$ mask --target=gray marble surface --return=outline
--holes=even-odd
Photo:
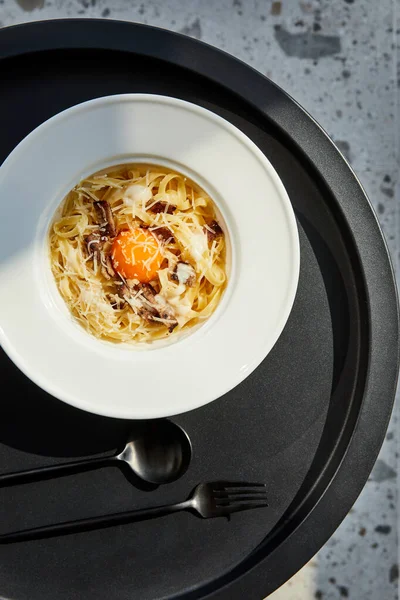
[[[399,203],[400,199],[399,168],[399,93],[400,77],[398,57],[400,33],[400,0],[316,0],[312,1],[284,0],[280,2],[265,0],[121,0],[0,0],[0,27],[35,20],[68,17],[96,17],[121,19],[155,25],[181,32],[214,45],[240,58],[274,80],[302,104],[327,131],[350,162],[369,195],[385,232],[397,273],[399,258]],[[394,600],[398,598],[399,563],[398,558],[398,511],[397,507],[398,427],[396,407],[379,459],[363,492],[348,516],[326,545],[306,567],[272,596],[273,600],[333,600],[347,598],[354,600]]]

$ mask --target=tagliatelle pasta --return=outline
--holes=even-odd
[[[104,340],[129,343],[147,342],[175,335],[206,320],[217,307],[227,283],[226,244],[225,234],[220,226],[213,201],[202,188],[180,173],[162,167],[135,163],[112,167],[87,178],[74,187],[61,204],[49,232],[49,243],[51,268],[61,295],[75,318],[88,332]]]

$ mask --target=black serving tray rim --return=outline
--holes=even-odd
[[[368,307],[368,327],[373,344],[369,349],[364,395],[357,421],[346,451],[333,476],[308,514],[274,551],[260,559],[253,567],[233,578],[223,576],[216,586],[197,589],[179,596],[179,598],[206,598],[216,600],[240,600],[245,597],[260,598],[280,585],[304,564],[323,545],[343,519],[363,488],[381,447],[390,417],[397,383],[399,359],[399,314],[396,284],[387,246],[371,203],[353,171],[325,132],[305,110],[283,90],[248,65],[224,52],[199,41],[158,28],[121,21],[94,19],[59,19],[11,26],[0,30],[0,59],[33,52],[72,48],[85,48],[134,52],[174,63],[219,83],[246,101],[292,140],[298,151],[318,173],[336,201],[336,207],[347,224],[356,249]],[[379,353],[382,346],[392,349],[390,363]],[[161,56],[159,47],[166,51]],[[368,451],[359,453],[363,446]],[[336,507],[332,511],[332,498]]]

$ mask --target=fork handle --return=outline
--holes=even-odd
[[[170,505],[116,513],[110,515],[106,515],[70,521],[23,530],[0,535],[0,544],[5,544],[45,538],[103,528],[162,516],[187,509],[192,507],[192,501],[188,500],[183,502]]]
[[[109,457],[99,457],[84,459],[67,463],[36,468],[28,470],[0,475],[0,487],[20,484],[28,482],[44,480],[49,477],[89,470],[105,466],[118,460],[117,456],[113,456]]]

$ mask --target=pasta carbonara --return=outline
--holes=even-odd
[[[226,285],[226,242],[224,232],[218,222],[213,202],[203,189],[180,173],[153,165],[127,164],[102,171],[82,181],[71,190],[62,203],[50,228],[49,241],[51,267],[60,293],[75,318],[88,332],[104,340],[129,343],[147,342],[175,335],[202,322],[212,314],[220,300]]]

